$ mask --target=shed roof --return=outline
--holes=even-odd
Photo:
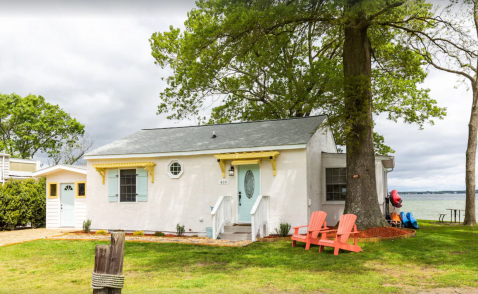
[[[41,177],[55,172],[64,170],[65,171],[69,171],[86,175],[87,171],[87,167],[83,165],[72,165],[58,164],[60,165],[51,166],[40,170],[33,173],[32,175],[35,177]]]
[[[168,128],[144,129],[126,137],[101,147],[86,154],[86,156],[120,155],[131,154],[143,154],[196,151],[224,149],[245,148],[269,146],[276,146],[306,144],[327,117],[323,115],[300,118],[223,124]]]

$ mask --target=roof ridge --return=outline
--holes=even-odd
[[[191,128],[199,127],[214,126],[239,124],[258,123],[264,122],[279,121],[296,120],[321,117],[326,116],[328,116],[325,114],[321,114],[323,115],[318,115],[303,117],[297,117],[281,119],[276,119],[252,121],[228,122],[230,123],[212,124],[196,125],[186,126],[170,127],[158,128],[151,128],[141,129],[142,131],[159,130],[170,129]]]

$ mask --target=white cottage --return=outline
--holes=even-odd
[[[255,239],[257,235],[267,234],[283,222],[289,222],[294,226],[307,224],[312,211],[323,210],[328,213],[327,220],[328,224],[335,224],[343,212],[346,187],[345,164],[345,154],[339,154],[330,128],[325,123],[326,115],[304,118],[170,128],[145,129],[95,150],[87,154],[87,178],[86,217],[92,220],[92,229],[121,230],[132,231],[136,230],[174,232],[177,224],[183,224],[189,234],[204,234],[207,227],[213,227],[213,238],[244,239]],[[379,201],[383,209],[387,188],[387,168],[393,168],[393,157],[377,156],[376,161],[377,184]],[[234,224],[242,224],[246,226],[230,226]]]

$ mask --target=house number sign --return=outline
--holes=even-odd
[[[219,183],[221,185],[228,185],[229,183],[229,181],[227,180],[220,180]]]
[[[357,179],[360,178],[360,175],[358,174],[355,174],[351,175],[352,180],[353,179]]]

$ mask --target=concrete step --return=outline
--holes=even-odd
[[[224,232],[227,233],[241,232],[246,233],[251,233],[251,227],[250,225],[248,226],[224,226]]]
[[[224,240],[237,241],[252,240],[252,235],[249,231],[249,233],[239,232],[234,232],[232,233],[224,233],[220,234],[220,239]]]

